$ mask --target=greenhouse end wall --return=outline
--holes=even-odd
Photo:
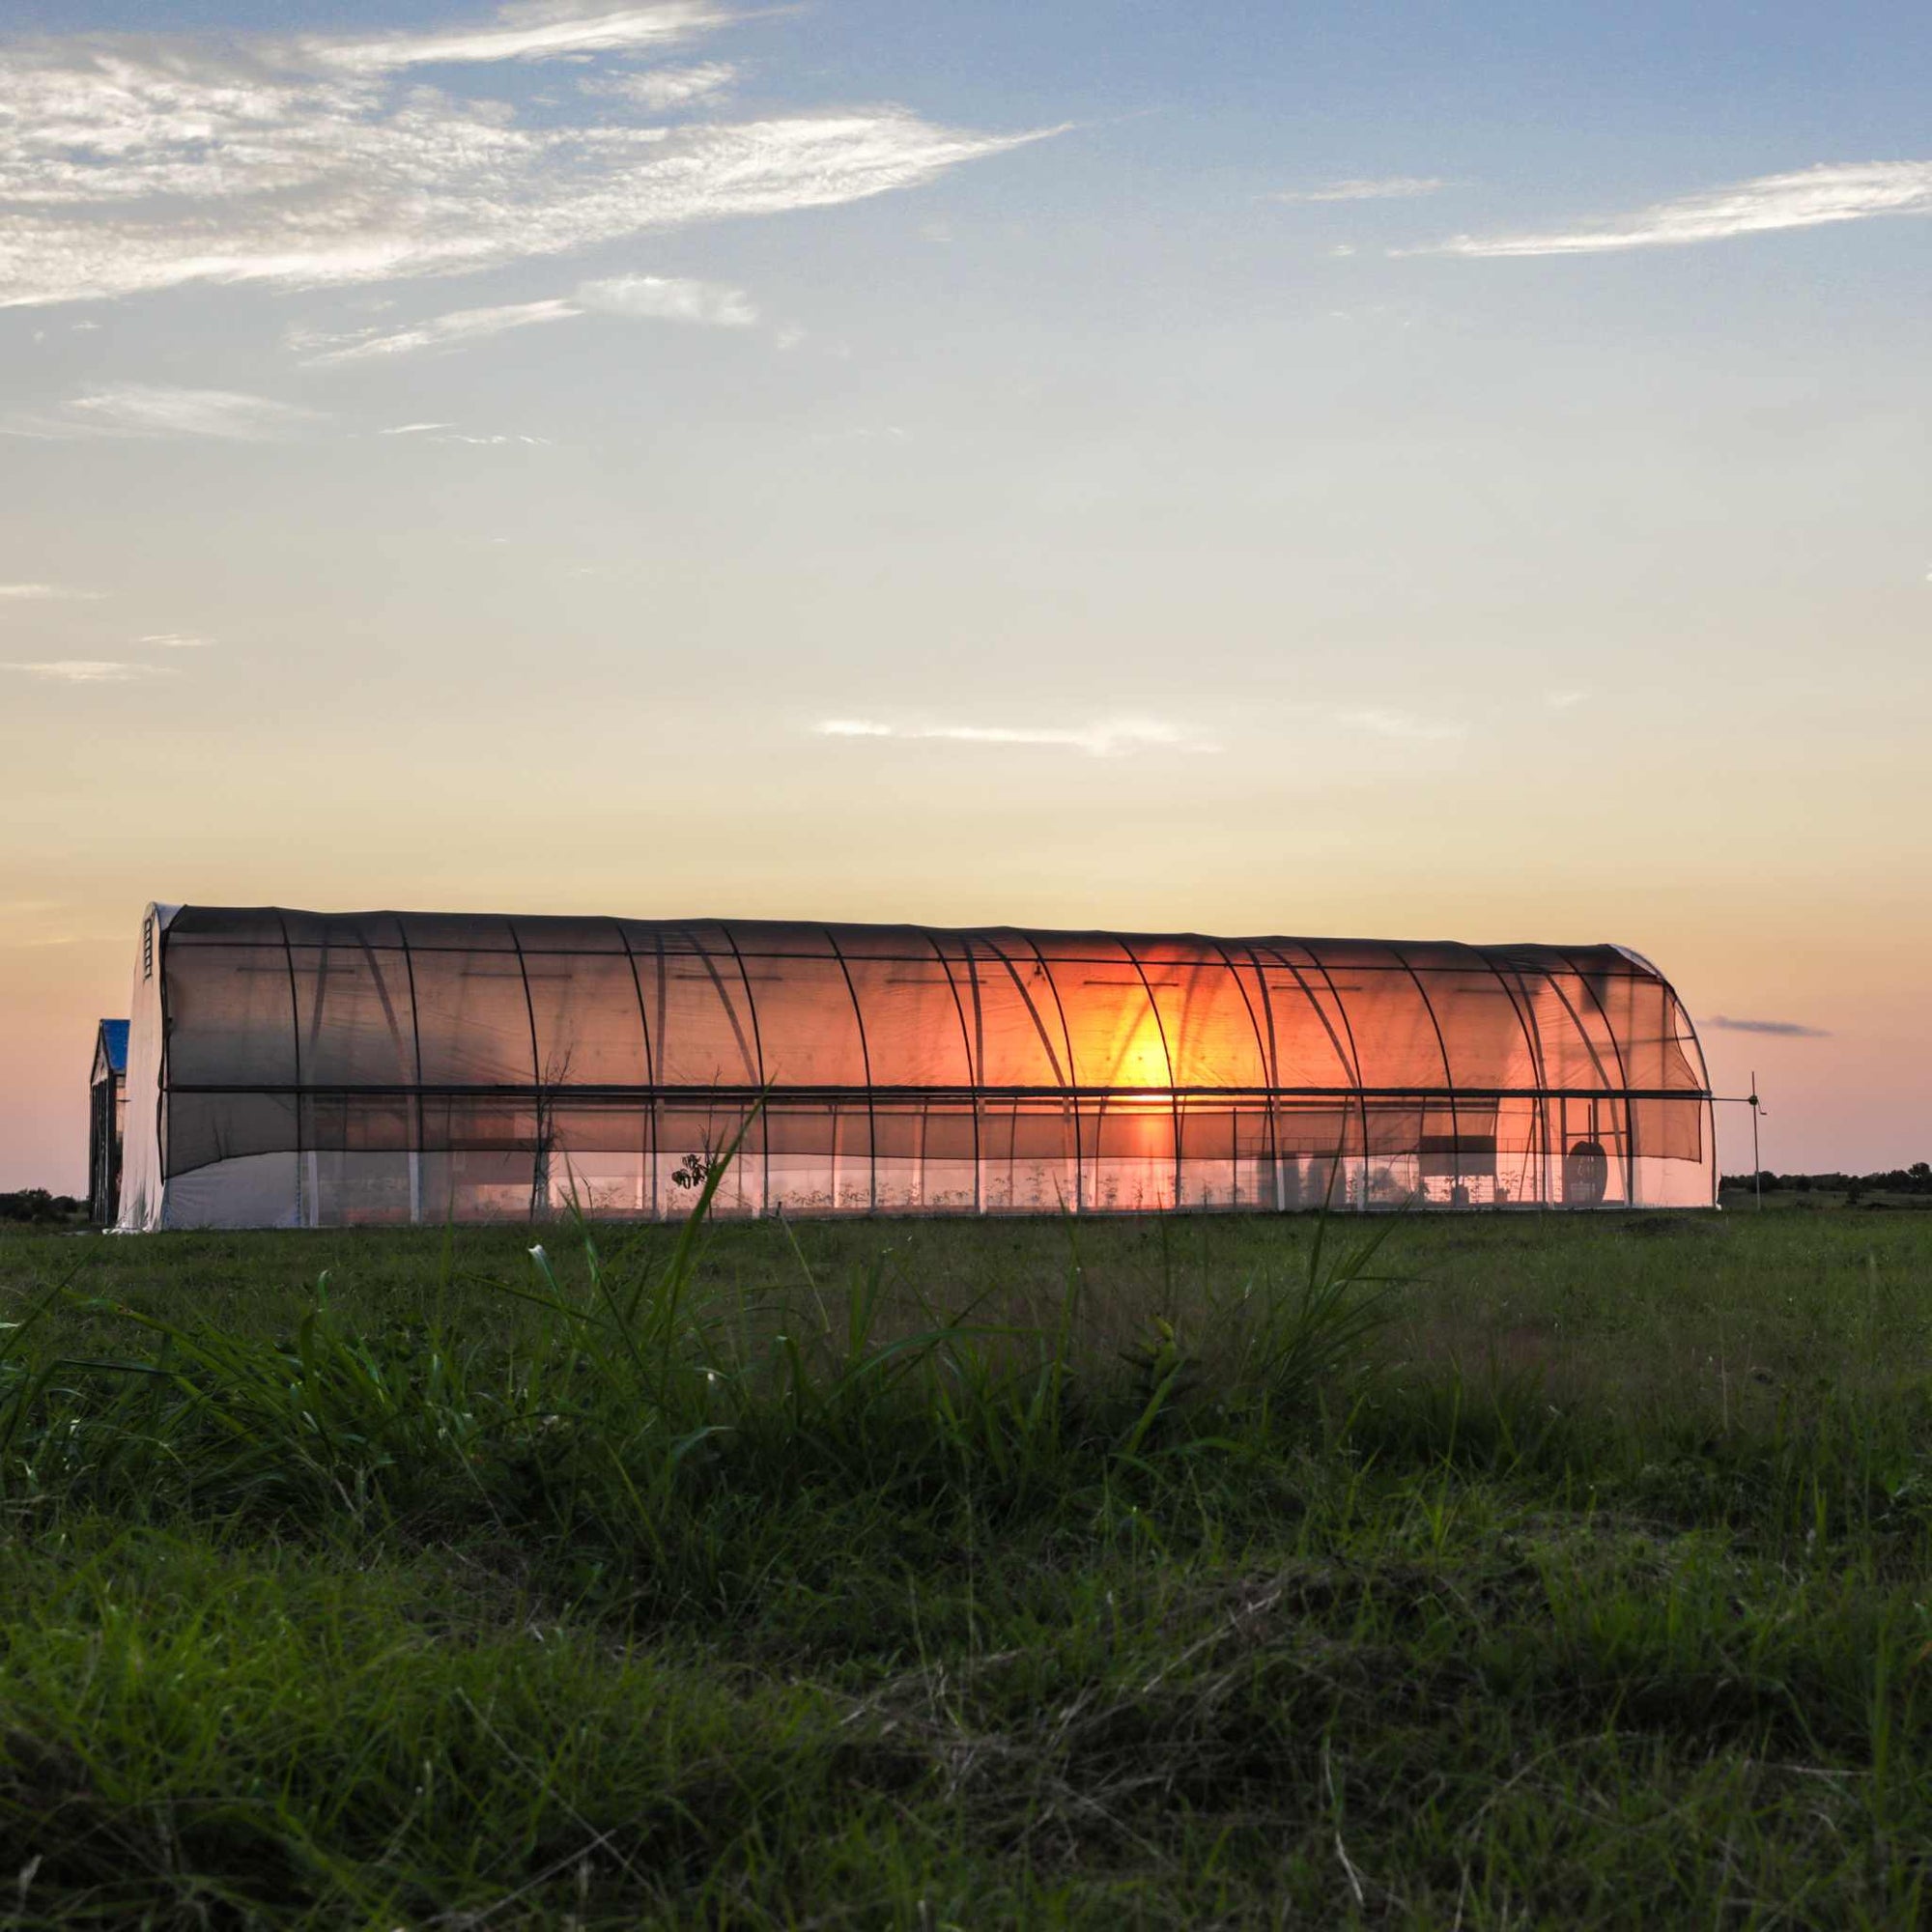
[[[136,958],[123,1227],[306,1226],[686,1214],[729,1148],[712,1211],[728,1214],[973,1213],[1713,1206],[1716,1171],[1710,1094],[1694,1029],[1657,968],[1627,949],[675,921],[150,907]]]

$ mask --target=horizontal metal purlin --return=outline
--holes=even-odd
[[[1282,1087],[1278,1088],[1168,1087],[976,1087],[879,1086],[807,1087],[571,1085],[338,1085],[169,1083],[172,1094],[232,1094],[344,1098],[505,1098],[566,1104],[575,1100],[645,1103],[652,1101],[728,1101],[771,1107],[793,1101],[827,1101],[878,1097],[969,1105],[976,1099],[1007,1099],[1063,1103],[1070,1099],[1168,1101],[1206,1098],[1265,1102],[1287,1099],[1353,1101],[1365,1098],[1429,1101],[1478,1100],[1578,1098],[1704,1102],[1714,1097],[1709,1089],[1594,1087]]]
[[[516,960],[515,947],[380,941],[339,938],[329,941],[291,940],[295,952],[329,955],[323,963],[330,973],[355,973],[355,959],[370,952],[400,957],[407,952],[423,957],[466,957]],[[281,952],[280,940],[240,939],[190,933],[171,935],[171,944],[185,951]],[[558,949],[554,951],[537,948],[526,955],[540,961],[622,961],[623,950]],[[1539,956],[1517,959],[1498,952],[1514,968],[1539,980],[1580,977],[1578,970],[1566,963],[1550,963]],[[835,954],[772,952],[746,948],[745,960],[783,966],[837,964]],[[1406,978],[1406,967],[1370,958],[1332,962],[1331,971]],[[1481,962],[1431,958],[1416,968],[1427,977],[1472,976],[1483,970]],[[1227,969],[1207,952],[1176,961],[1155,961],[1158,970],[1188,970],[1225,977]],[[1663,984],[1658,978],[1628,967],[1606,967],[1588,976],[1607,983]],[[1048,965],[1119,968],[1122,961],[1105,955],[1057,952],[1047,955]],[[867,964],[932,966],[932,954],[868,952],[852,956]],[[718,956],[697,949],[665,949],[662,959],[681,965]],[[1000,962],[989,952],[951,955],[953,965],[995,965]],[[1222,943],[1246,947],[1301,946],[1300,941],[1235,938]],[[1263,970],[1281,979],[1289,968],[1271,963]],[[1123,936],[1170,944],[1169,935]],[[967,937],[941,931],[940,938]],[[1453,988],[1457,992],[1492,989]]]

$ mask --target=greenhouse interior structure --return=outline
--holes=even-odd
[[[1693,1026],[1670,985],[1643,956],[1616,946],[1507,946],[739,921],[698,922],[157,905],[144,916],[133,982],[119,1218],[122,1229],[432,1223],[584,1215],[663,1219],[687,1215],[715,1179],[714,1214],[879,1214],[1714,1206],[1717,1176],[1710,1089]]]

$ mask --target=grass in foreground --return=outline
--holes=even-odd
[[[1932,1225],[1880,1215],[1403,1222],[1371,1256],[1309,1220],[747,1226],[547,1236],[541,1257],[516,1232],[0,1241],[0,1919],[26,1925],[1206,1924],[1916,1924],[1927,1903]]]

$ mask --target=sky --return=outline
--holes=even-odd
[[[1931,13],[1920,5],[1218,5],[581,0],[506,7],[403,0],[13,0],[0,46],[0,1188],[85,1183],[85,1087],[98,1016],[124,1013],[143,904],[158,901],[849,919],[1630,945],[1661,964],[1696,1016],[1719,1093],[1762,1092],[1768,1166],[1867,1169],[1932,1157],[1932,659]],[[1744,1110],[1721,1109],[1722,1166],[1750,1165]]]

